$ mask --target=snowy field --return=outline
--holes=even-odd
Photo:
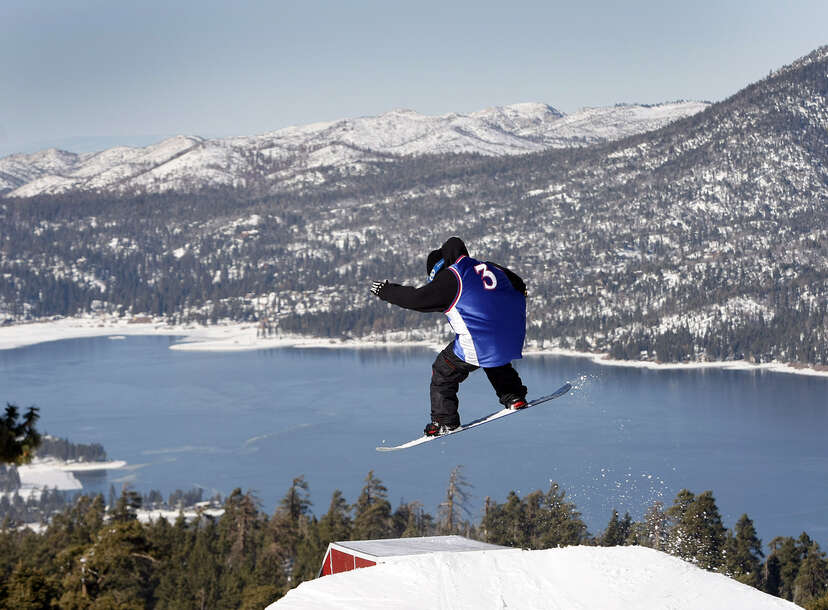
[[[670,555],[643,547],[590,547],[580,546],[536,551],[514,549],[457,553],[434,553],[320,578],[304,583],[270,606],[268,610],[317,610],[323,608],[346,610],[412,610],[426,608],[446,610],[526,609],[677,610],[758,610],[799,607],[792,603],[766,594],[723,575],[705,571]]]
[[[248,323],[228,323],[211,326],[187,325],[168,325],[160,321],[148,323],[130,323],[119,318],[106,318],[95,316],[85,316],[51,321],[12,325],[0,328],[0,350],[17,348],[45,342],[69,339],[106,336],[114,340],[123,339],[127,336],[144,335],[179,336],[184,338],[181,342],[171,345],[169,349],[196,351],[238,351],[287,347],[339,348],[424,346],[440,350],[444,344],[403,341],[382,342],[348,341],[321,338],[316,339],[293,335],[263,338],[257,337],[257,325]],[[743,361],[720,362],[676,363],[663,364],[645,361],[625,361],[608,359],[605,354],[595,354],[559,349],[538,350],[527,347],[523,356],[540,355],[556,355],[588,358],[599,365],[662,369],[684,370],[706,368],[719,368],[735,370],[761,370],[784,373],[828,377],[828,371],[773,362],[758,365]]]
[[[39,497],[41,491],[47,489],[65,491],[76,491],[82,489],[82,483],[73,473],[121,469],[127,466],[126,461],[90,462],[66,462],[53,458],[36,458],[29,464],[19,466],[17,469],[21,484],[18,494],[25,500],[32,496]]]

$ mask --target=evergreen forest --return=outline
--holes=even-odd
[[[638,521],[613,511],[604,530],[591,535],[576,506],[557,483],[521,496],[513,491],[501,501],[487,497],[478,519],[469,503],[469,484],[459,465],[450,474],[444,499],[433,516],[418,502],[400,503],[395,509],[389,501],[387,489],[374,473],[369,471],[360,494],[352,503],[336,490],[322,513],[313,513],[309,484],[302,475],[293,479],[273,512],[265,510],[253,492],[236,489],[225,499],[220,517],[203,514],[194,519],[139,521],[136,516],[145,498],[127,488],[108,506],[102,496],[80,496],[37,533],[6,518],[0,528],[0,607],[14,610],[58,607],[68,609],[108,608],[129,609],[262,609],[305,580],[316,578],[328,543],[334,541],[456,534],[491,543],[527,549],[544,549],[570,545],[638,545],[655,548],[813,610],[828,609],[828,560],[818,544],[805,531],[796,537],[776,537],[765,546],[758,538],[752,521],[746,513],[728,529],[723,522],[712,492],[679,491],[671,507],[656,501]]]

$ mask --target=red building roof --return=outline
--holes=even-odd
[[[458,552],[507,549],[507,547],[480,542],[456,535],[411,538],[330,542],[318,575],[328,575],[388,562],[414,555],[444,552]]]

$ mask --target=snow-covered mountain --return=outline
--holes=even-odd
[[[259,137],[260,148],[233,149],[231,139],[214,143],[184,138],[167,142],[170,156],[194,149],[125,183],[149,178],[168,188],[162,170],[175,178],[204,175],[170,168],[191,163],[224,178],[248,182],[247,188],[117,199],[73,192],[33,207],[28,200],[5,199],[0,206],[0,322],[101,310],[158,315],[176,321],[265,320],[280,332],[353,339],[383,340],[395,330],[401,339],[443,341],[442,327],[421,316],[404,317],[364,289],[372,279],[388,277],[409,285],[422,282],[422,256],[453,234],[464,238],[473,254],[500,262],[531,279],[527,339],[531,347],[607,352],[616,358],[684,362],[694,360],[754,360],[828,364],[828,250],[828,45],[703,111],[655,130],[607,143],[504,156],[432,155],[372,162],[418,138],[391,140],[393,130],[376,128],[377,122],[401,125],[390,116],[295,128]],[[511,134],[540,133],[548,109],[535,107],[535,114],[512,107]],[[222,164],[195,160],[212,150],[238,156],[250,173],[229,173]],[[301,166],[324,161],[336,147],[356,160],[338,168]],[[360,128],[386,139],[367,152],[354,146]],[[129,162],[153,167],[152,146]],[[487,116],[495,124],[510,113],[505,109]],[[554,120],[560,127],[577,123],[572,116]],[[53,152],[49,162],[58,167],[66,158]],[[122,155],[116,148],[97,157]]]
[[[0,159],[0,193],[17,197],[84,191],[128,193],[141,192],[191,191],[206,187],[246,187],[251,177],[264,178],[274,191],[323,180],[316,170],[323,167],[339,168],[349,175],[364,172],[368,164],[410,155],[464,153],[500,156],[535,152],[547,149],[580,146],[613,141],[626,136],[650,131],[705,109],[709,105],[701,102],[677,102],[651,106],[631,105],[585,109],[567,116],[546,104],[526,103],[491,108],[465,115],[453,113],[441,116],[426,116],[410,110],[396,110],[377,116],[290,127],[258,136],[218,139],[178,136],[144,148],[118,147],[95,153],[78,154],[52,149],[32,154],[17,154]]]
[[[792,603],[769,595],[720,574],[705,571],[678,558],[645,547],[592,547],[581,546],[536,551],[508,550],[443,553],[415,556],[394,562],[327,576],[303,583],[270,606],[267,610],[305,610],[327,608],[368,610],[439,608],[446,610],[470,610],[512,608],[581,608],[657,610],[734,609],[764,610],[799,607]]]

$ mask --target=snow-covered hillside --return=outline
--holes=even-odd
[[[82,489],[82,483],[74,474],[110,470],[117,470],[125,467],[127,463],[123,461],[87,462],[79,461],[65,461],[54,458],[35,458],[31,463],[19,466],[17,468],[21,486],[16,492],[23,498],[38,497],[42,491],[47,490],[76,491]],[[0,493],[0,498],[4,494]]]
[[[397,610],[429,608],[447,610],[528,609],[689,610],[759,610],[777,608],[798,608],[794,604],[771,596],[722,575],[705,571],[675,557],[645,547],[590,547],[580,546],[537,551],[509,550],[430,554],[320,578],[304,583],[270,606],[268,610],[317,610],[325,608],[364,610]]]
[[[697,102],[680,102],[651,106],[630,105],[585,109],[567,116],[545,104],[525,103],[491,108],[466,115],[453,113],[441,116],[426,116],[410,110],[395,110],[381,115],[291,127],[258,136],[207,140],[203,138],[180,136],[143,148],[118,147],[95,153],[78,154],[52,149],[29,155],[13,155],[0,159],[0,193],[20,197],[80,191],[131,192],[193,191],[200,188],[224,186],[245,187],[250,176],[263,177],[275,190],[320,180],[315,170],[322,167],[347,168],[348,173],[361,172],[366,164],[407,155],[451,153],[474,153],[497,156],[537,152],[545,149],[587,145],[615,140],[625,136],[650,131],[705,109],[708,104]]]

